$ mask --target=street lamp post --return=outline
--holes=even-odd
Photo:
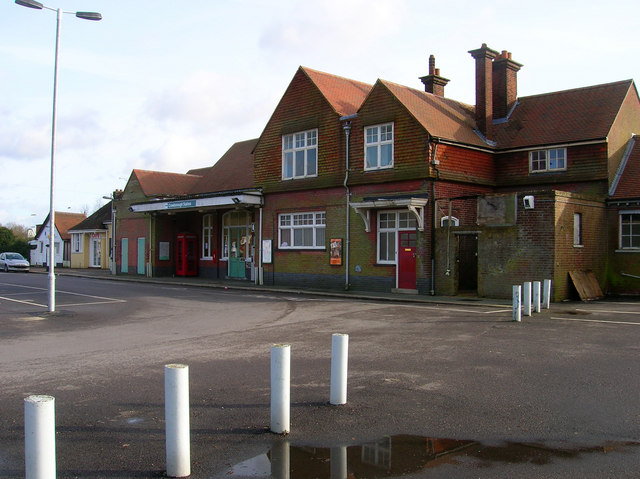
[[[111,258],[110,271],[112,275],[116,275],[116,256],[115,258],[116,251],[115,247],[116,235],[116,219],[115,198],[115,194],[108,196],[103,196],[103,199],[107,199],[111,200],[111,243],[110,247],[111,251],[110,258]]]
[[[49,270],[48,274],[49,284],[48,310],[50,313],[55,312],[55,207],[54,185],[55,183],[55,152],[57,113],[56,111],[57,105],[58,63],[61,16],[61,13],[68,13],[73,14],[78,18],[95,21],[102,20],[102,14],[95,12],[68,12],[48,7],[39,2],[32,0],[15,0],[16,4],[29,8],[56,11],[57,15],[54,70],[53,98],[52,119],[51,150],[50,196],[49,233]]]

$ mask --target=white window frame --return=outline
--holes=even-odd
[[[213,257],[212,253],[213,249],[212,247],[213,233],[213,214],[207,214],[202,216],[202,250],[201,259],[206,260],[211,260]]]
[[[398,232],[403,231],[416,231],[418,223],[414,214],[406,208],[402,210],[380,210],[377,214],[377,264],[397,265],[398,237]],[[394,255],[393,259],[386,258],[382,260],[381,253],[381,239],[384,234],[388,242],[390,238],[393,240]],[[394,215],[393,227],[388,226],[388,219],[386,225],[383,225],[383,215]]]
[[[284,213],[278,215],[278,241],[279,249],[326,249],[326,212],[322,211],[313,211],[309,212]],[[312,244],[300,244],[299,235],[303,235],[310,230],[312,238]]]
[[[582,213],[578,212],[575,212],[574,215],[573,241],[573,247],[583,247],[583,230]]]
[[[364,171],[373,171],[393,168],[394,164],[394,122],[364,127]],[[386,147],[390,147],[390,163],[383,165],[381,164],[383,151]],[[375,164],[370,158],[370,154],[374,150],[376,155]]]
[[[83,251],[83,243],[82,238],[83,234],[81,233],[72,233],[72,253],[76,254],[78,253],[82,253]]]
[[[633,223],[632,221],[629,234],[630,246],[623,246],[623,216],[630,216],[630,221],[633,216],[637,216],[640,221],[640,210],[629,210],[627,211],[619,211],[619,249],[623,251],[640,251],[640,226],[633,227]],[[634,238],[636,238],[636,242],[637,246],[634,246]]]
[[[539,173],[561,171],[567,171],[567,148],[552,148],[550,149],[535,150],[529,152],[529,169],[530,173]],[[562,164],[561,166],[558,165],[559,159],[558,152],[562,152],[561,158]],[[540,157],[544,154],[544,158]]]
[[[318,129],[304,131],[285,135],[282,136],[282,180],[288,180],[299,179],[318,176]]]
[[[450,225],[455,227],[459,226],[459,220],[457,217],[451,216],[443,216],[440,221],[440,225],[441,227],[445,227],[445,223],[446,221],[450,221]]]

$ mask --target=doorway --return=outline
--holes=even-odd
[[[407,289],[416,290],[416,257],[417,235],[417,231],[399,231],[398,234],[398,273],[397,287],[400,289]]]
[[[96,234],[92,234],[90,238],[89,249],[89,266],[92,268],[99,268],[102,266],[101,261],[102,244],[101,237]]]
[[[478,281],[478,234],[462,234],[457,236],[458,242],[458,256],[457,260],[458,268],[458,293],[477,293]]]

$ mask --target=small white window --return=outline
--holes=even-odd
[[[202,217],[202,259],[212,259],[212,249],[213,227],[213,215],[207,214]]]
[[[378,125],[365,128],[365,170],[375,170],[393,167],[393,142],[394,130],[393,123]]]
[[[311,130],[282,136],[282,178],[286,180],[317,176],[318,134],[318,130]]]
[[[566,158],[566,148],[557,148],[559,149],[538,150],[529,152],[530,168],[530,172],[535,173],[539,172],[562,171],[567,169]]]
[[[620,229],[620,249],[640,249],[640,211],[624,211],[619,213]]]
[[[81,253],[83,252],[82,243],[82,234],[78,233],[73,233],[72,236],[72,253]]]
[[[573,246],[583,246],[582,240],[583,242],[582,233],[582,213],[574,213],[574,218],[573,241]]]
[[[322,249],[326,247],[325,242],[326,216],[326,212],[309,212],[307,213],[299,213],[283,214],[279,215],[279,248],[284,249]]]
[[[441,225],[441,227],[454,226],[459,226],[459,219],[455,217],[451,216],[443,216],[440,221]]]

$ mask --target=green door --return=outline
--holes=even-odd
[[[229,232],[229,277],[234,278],[245,278],[245,266],[247,243],[248,240],[246,227],[230,227]]]
[[[138,239],[137,262],[137,274],[144,275],[146,270],[145,269],[145,239],[146,238],[142,237]]]
[[[121,272],[124,273],[128,273],[128,238],[122,238],[121,259]]]

